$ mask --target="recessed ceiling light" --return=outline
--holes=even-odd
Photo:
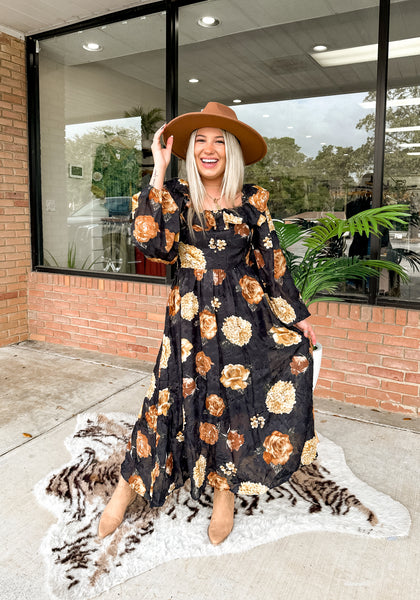
[[[304,137],[308,138],[312,138],[312,135],[307,135]]]
[[[198,20],[198,24],[203,27],[209,28],[210,27],[215,27],[219,25],[221,21],[214,17],[210,16],[204,16]]]
[[[405,126],[407,127],[402,127],[386,128],[386,132],[388,133],[393,132],[401,132],[416,131],[420,131],[420,126]]]
[[[289,129],[293,129],[295,127],[291,126],[286,127]]]
[[[339,66],[350,64],[354,64],[373,61],[377,61],[378,47],[377,43],[368,45],[326,52],[319,54],[315,54],[311,55],[322,67]],[[420,55],[420,37],[411,38],[389,42],[389,59],[400,58],[411,56],[416,56]]]
[[[83,48],[88,51],[93,52],[98,52],[103,50],[103,47],[101,46],[97,43],[93,42],[88,42],[90,43],[83,44]]]
[[[242,102],[240,99],[235,99],[234,98],[233,103],[237,103],[238,104]]]
[[[327,46],[323,45],[317,45],[313,47],[313,51],[318,52],[325,52],[327,50]]]
[[[320,144],[321,146],[325,146],[327,144],[325,142],[321,142]]]
[[[410,97],[412,98],[405,98],[399,99],[387,100],[387,107],[406,106],[416,105],[420,105],[420,97],[418,98]],[[366,101],[359,104],[364,108],[372,109],[376,107],[376,101]]]
[[[199,79],[195,78],[191,78],[187,81],[189,81],[189,83],[198,83],[199,81]]]
[[[267,118],[271,116],[268,114],[263,114],[262,116],[263,118]]]

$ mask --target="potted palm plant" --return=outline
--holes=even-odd
[[[377,276],[382,269],[395,272],[404,283],[409,280],[407,273],[398,263],[387,260],[377,260],[355,256],[350,257],[343,255],[346,236],[352,236],[356,233],[368,235],[381,235],[384,229],[388,229],[397,223],[406,223],[406,219],[410,216],[407,205],[397,204],[365,210],[345,220],[329,213],[310,227],[303,221],[288,223],[276,220],[275,225],[280,244],[285,256],[288,267],[306,305],[321,301],[337,301],[342,300],[334,295],[346,281],[363,280]],[[314,351],[314,388],[319,371],[323,347],[318,343]],[[298,245],[304,250],[303,256],[299,256],[291,248]]]

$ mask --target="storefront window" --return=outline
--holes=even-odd
[[[390,36],[388,75],[384,177],[384,201],[389,204],[400,202],[408,204],[410,215],[406,225],[402,225],[389,232],[390,237],[386,252],[387,256],[407,269],[412,280],[407,284],[402,284],[397,278],[386,294],[410,300],[420,300],[420,222],[419,218],[420,206],[420,41],[418,27],[420,20],[420,3],[416,0],[408,0],[403,2],[392,2],[391,7]]]
[[[114,273],[132,273],[165,276],[165,267],[148,261],[135,249],[130,237],[131,196],[148,182],[153,168],[150,146],[153,133],[165,119],[165,13],[159,13],[40,41],[40,99],[43,239],[44,266]]]
[[[224,3],[215,0],[182,8],[180,12],[180,58],[179,77],[180,103],[183,110],[199,110],[211,99],[231,106],[239,117],[264,135],[268,145],[268,154],[262,161],[246,169],[246,181],[260,184],[270,191],[270,209],[274,218],[313,224],[327,212],[343,218],[370,207],[373,164],[374,144],[365,121],[367,114],[369,127],[375,124],[375,107],[366,110],[362,103],[375,91],[377,49],[370,46],[377,44],[378,26],[378,2],[371,2],[369,8],[363,8],[367,3],[341,3],[338,12],[317,3],[289,3],[287,11],[269,0],[256,3],[252,0],[242,0],[235,11]],[[358,240],[349,237],[331,242],[330,254],[338,256],[367,255],[370,250]],[[366,293],[366,284],[349,280],[341,289],[347,294],[357,295]],[[204,27],[199,26],[206,15],[216,19],[216,25]],[[301,256],[304,248],[301,244],[290,249]]]
[[[133,245],[129,234],[131,195],[146,185],[154,167],[150,147],[153,133],[165,121],[167,96],[180,113],[199,110],[211,99],[232,106],[239,116],[266,137],[269,152],[261,162],[246,168],[246,180],[268,188],[273,218],[310,227],[329,212],[340,218],[349,217],[371,207],[374,171],[379,0],[329,3],[299,2],[280,3],[276,0],[209,0],[187,4],[173,1],[170,12],[178,29],[179,61],[174,55],[168,78],[178,73],[178,89],[165,90],[165,61],[172,62],[166,47],[167,14],[162,12],[43,39],[39,43],[40,130],[41,144],[43,267],[76,269],[100,273],[164,276],[170,271],[163,265],[147,260]],[[416,301],[420,300],[420,122],[420,49],[417,28],[420,9],[418,0],[391,0],[391,9],[383,204],[405,202],[411,207],[407,223],[381,233],[381,256],[405,268],[412,278],[408,284],[386,270],[380,274],[378,297]],[[331,241],[325,251],[329,256],[370,258],[372,238],[358,234]],[[350,278],[340,286],[340,294],[362,300],[377,287]],[[289,249],[300,258],[306,249],[299,243]],[[179,174],[185,177],[185,168],[180,162]]]

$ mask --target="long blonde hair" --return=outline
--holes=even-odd
[[[226,203],[228,207],[234,207],[236,197],[238,192],[242,190],[244,178],[244,161],[242,151],[239,143],[236,137],[229,132],[222,130],[225,144],[226,160],[226,165],[222,185],[221,196],[226,198]],[[194,231],[192,227],[194,216],[197,216],[202,226],[204,223],[203,219],[204,203],[206,192],[196,165],[194,154],[194,148],[196,135],[198,130],[194,130],[191,134],[186,155],[186,171],[190,194],[191,201],[191,205],[188,211],[188,226],[190,231],[194,236]]]

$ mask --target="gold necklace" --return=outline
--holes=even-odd
[[[217,210],[221,210],[221,207],[219,203],[221,199],[221,196],[217,197],[212,197],[206,190],[206,194],[211,201],[216,205]]]

